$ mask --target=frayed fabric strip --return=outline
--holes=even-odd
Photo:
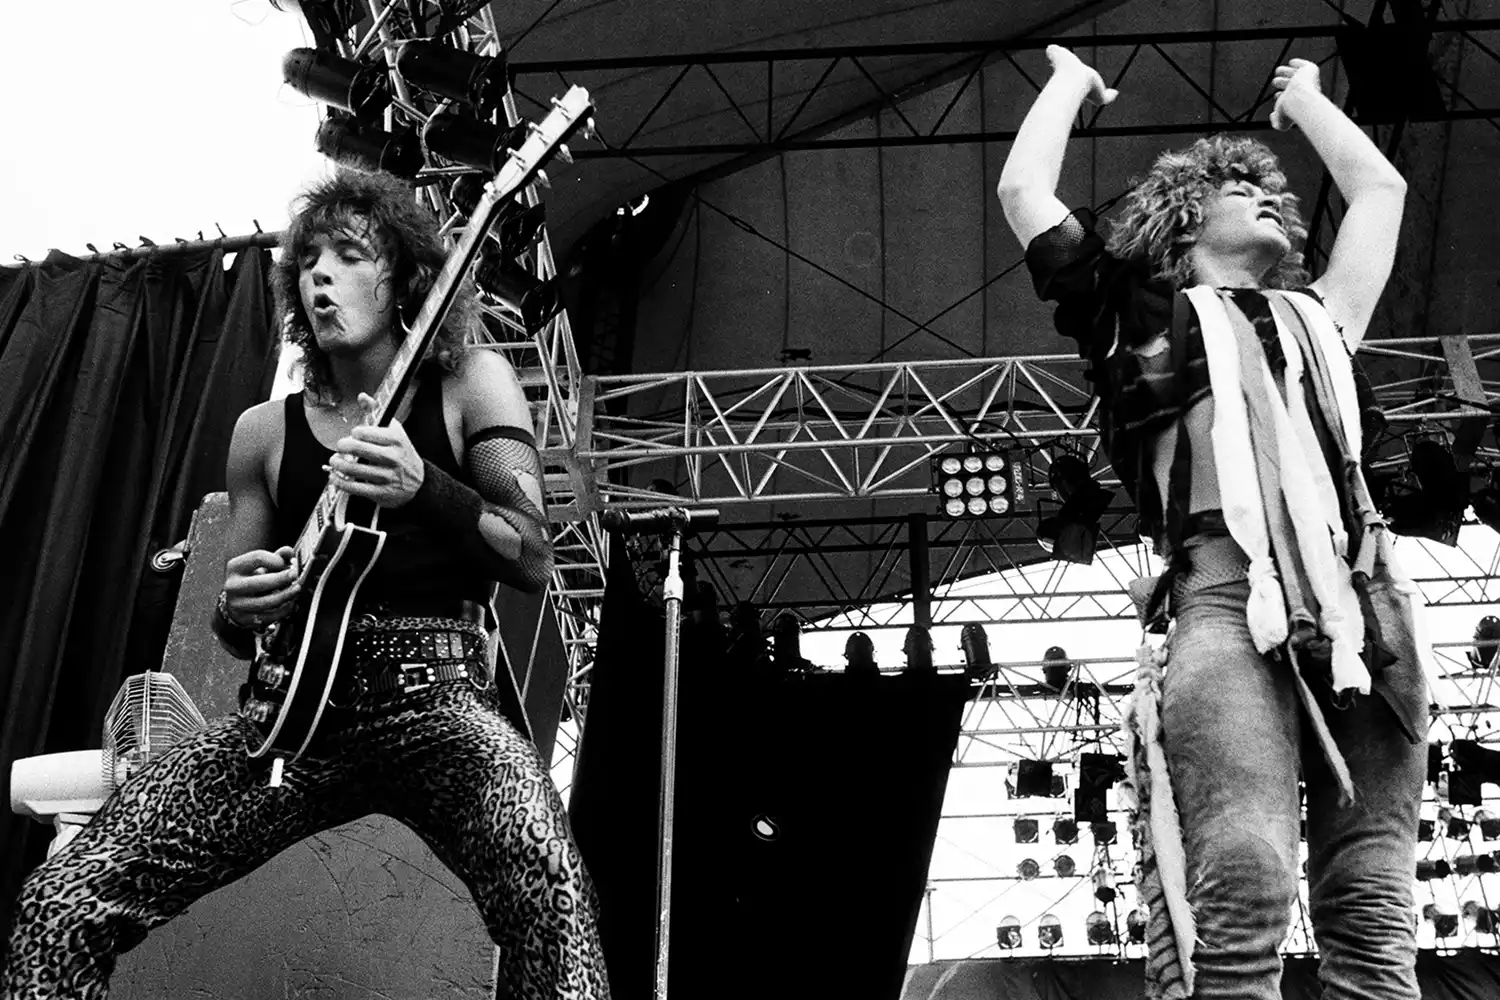
[[[1186,896],[1186,868],[1180,821],[1167,768],[1160,723],[1161,677],[1167,658],[1167,646],[1157,649],[1144,641],[1138,650],[1135,691],[1124,722],[1131,770],[1123,788],[1134,836],[1141,858],[1141,894],[1148,908],[1147,940],[1150,945],[1145,969],[1147,995],[1155,1000],[1188,1000],[1194,989],[1193,954],[1197,929]]]

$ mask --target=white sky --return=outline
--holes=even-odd
[[[305,44],[301,17],[272,8],[267,0],[160,0],[143,3],[109,0],[27,3],[5,3],[6,53],[0,61],[0,93],[6,94],[6,128],[0,143],[0,262],[11,262],[17,252],[36,260],[52,247],[83,255],[90,241],[103,252],[116,241],[138,246],[141,234],[159,243],[217,235],[216,222],[231,236],[254,232],[253,218],[268,232],[285,226],[288,202],[306,182],[322,174],[327,161],[313,149],[318,117],[314,104],[282,84],[281,59],[287,50]]]

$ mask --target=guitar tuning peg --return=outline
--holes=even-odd
[[[567,145],[563,144],[558,146],[555,154],[557,159],[565,164],[570,165],[574,163],[574,158]]]
[[[550,190],[550,180],[544,170],[537,170],[534,183],[540,188],[546,190]]]
[[[597,135],[594,118],[591,116],[584,121],[581,132],[583,138],[592,141],[596,139]]]

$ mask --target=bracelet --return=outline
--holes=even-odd
[[[216,611],[225,624],[233,628],[248,632],[258,632],[263,629],[260,625],[245,625],[238,621],[230,614],[227,604],[227,591],[221,589],[218,595],[216,603]]]

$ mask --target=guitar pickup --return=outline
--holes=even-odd
[[[399,682],[402,693],[410,693],[423,690],[430,687],[436,681],[436,674],[431,664],[425,663],[404,663],[399,665],[400,677]]]

